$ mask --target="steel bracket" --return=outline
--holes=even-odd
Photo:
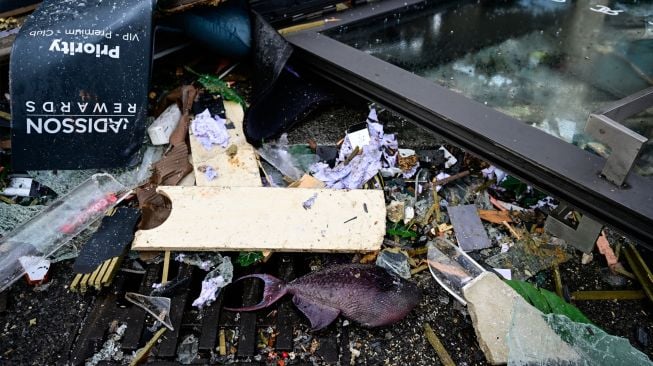
[[[653,106],[653,87],[652,87],[615,102],[601,112],[590,114],[584,132],[610,147],[611,152],[601,173],[608,181],[619,186],[623,185],[643,145],[649,139],[623,126],[620,122],[633,115]]]
[[[586,253],[590,253],[593,249],[596,242],[601,232],[603,225],[584,214],[576,227],[572,226],[564,217],[571,212],[571,208],[567,205],[561,204],[549,214],[545,222],[545,230],[555,236],[564,240],[576,248]]]

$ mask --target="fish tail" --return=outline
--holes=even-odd
[[[288,292],[285,282],[275,277],[268,274],[252,274],[241,277],[234,281],[234,283],[247,278],[257,278],[264,281],[264,288],[263,299],[259,303],[255,305],[236,308],[224,307],[224,309],[231,311],[253,311],[261,309],[271,305],[283,296]]]

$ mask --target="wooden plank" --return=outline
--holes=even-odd
[[[237,355],[243,357],[253,356],[256,349],[257,338],[256,326],[257,312],[241,312],[240,315],[239,331]],[[257,303],[261,297],[262,287],[260,281],[253,281],[249,286],[244,289],[242,306],[248,306]]]
[[[219,325],[218,324],[220,317],[223,295],[222,290],[219,297],[207,308],[204,311],[201,322],[201,335],[199,339],[199,349],[202,351],[208,351],[215,350],[217,345]]]
[[[106,296],[97,299],[91,312],[85,321],[80,335],[71,354],[70,363],[74,365],[83,365],[87,359],[101,347],[104,335],[114,317],[116,306],[115,306],[117,297],[113,292],[109,292]]]
[[[163,224],[150,230],[141,230],[136,233],[132,249],[145,251],[160,250],[182,251],[243,250],[263,250],[328,252],[333,251],[370,251],[379,250],[385,234],[385,202],[382,190],[343,190],[255,187],[195,187],[163,186],[157,190],[169,198],[172,204],[171,214]],[[314,203],[308,208],[304,208],[303,203],[312,198]]]
[[[290,298],[285,298],[280,303],[278,310],[276,322],[276,329],[278,334],[276,340],[275,349],[279,351],[293,351],[293,340],[294,336],[293,331],[293,324],[297,324],[297,318],[293,308]],[[284,255],[281,259],[281,263],[278,277],[286,282],[292,281],[295,277],[295,270],[292,256]]]
[[[482,220],[501,225],[504,221],[510,223],[508,222],[512,222],[512,218],[510,215],[510,211],[488,210],[480,210],[479,208],[478,213]]]
[[[189,130],[193,164],[197,186],[219,186],[242,187],[262,187],[255,150],[246,140],[243,130],[243,123],[244,113],[242,107],[237,103],[225,101],[224,106],[227,120],[234,125],[234,129],[228,129],[229,137],[229,147],[214,146],[209,150],[205,149],[199,141],[192,134]],[[206,166],[210,166],[217,172],[218,176],[212,180],[208,180],[202,171]],[[228,149],[236,150],[232,156],[227,153]]]

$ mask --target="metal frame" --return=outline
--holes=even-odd
[[[620,122],[633,115],[653,106],[653,86],[620,100],[607,107],[603,111],[589,116],[585,129],[587,133],[610,147],[612,151],[602,171],[603,176],[611,182],[619,186],[623,185],[643,145],[648,139],[623,126]]]
[[[588,217],[607,224],[647,246],[653,249],[653,179],[632,174],[626,179],[627,187],[618,187],[600,176],[606,160],[497,111],[440,86],[432,82],[333,39],[319,32],[346,25],[363,19],[382,16],[388,13],[407,10],[424,1],[408,0],[389,0],[371,4],[338,15],[340,21],[326,24],[318,28],[287,35],[287,40],[295,46],[294,58],[325,79],[361,96],[380,103],[460,147],[509,171],[516,176],[584,212]]]

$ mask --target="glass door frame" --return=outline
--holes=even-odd
[[[579,148],[496,110],[334,39],[322,33],[327,30],[345,26],[363,20],[405,11],[423,5],[426,1],[408,0],[387,0],[361,6],[336,14],[338,21],[328,22],[320,27],[286,35],[286,39],[294,46],[294,60],[323,78],[364,98],[380,103],[420,126],[440,136],[450,143],[494,164],[567,204],[577,208],[589,217],[612,227],[653,250],[653,177],[645,177],[630,173],[623,186],[617,186],[600,175],[606,163],[606,159]]]

